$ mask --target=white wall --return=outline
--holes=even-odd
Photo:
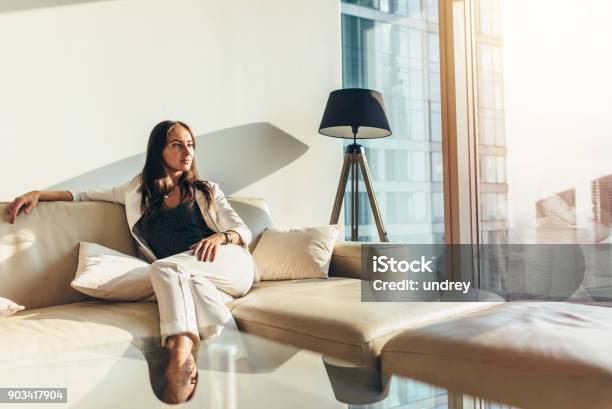
[[[33,1],[16,0],[0,3],[0,136],[2,144],[0,170],[3,176],[0,202],[32,189],[97,187],[110,187],[130,178],[118,161],[131,160],[128,169],[136,171],[141,167],[150,129],[162,119],[180,119],[190,124],[197,135],[213,135],[208,139],[225,151],[213,153],[198,145],[200,167],[211,172],[200,176],[211,180],[210,174],[222,174],[229,180],[218,180],[223,189],[225,182],[231,195],[265,197],[269,202],[277,226],[327,224],[342,162],[342,142],[316,134],[329,91],[341,87],[340,6],[339,0],[260,0],[206,1],[185,0]],[[262,122],[283,131],[277,136],[284,143],[274,143],[261,134],[247,146],[241,144],[219,145],[217,131],[227,139],[234,127]],[[224,166],[225,173],[208,168],[201,158],[216,158],[215,167]],[[243,138],[250,135],[248,126],[242,128]],[[309,148],[303,155],[299,148],[304,143]],[[39,4],[56,5],[40,9]]]

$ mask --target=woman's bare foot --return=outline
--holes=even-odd
[[[187,353],[192,351],[194,344],[192,338],[187,335],[181,334],[169,336],[166,340],[166,346],[170,352],[171,356],[178,357],[184,357]]]
[[[166,345],[170,353],[170,358],[168,366],[165,371],[165,375],[167,382],[163,397],[163,401],[167,403],[179,403],[184,402],[190,399],[195,389],[197,382],[197,366],[192,351],[194,345],[192,339],[185,335],[176,335],[167,338]]]

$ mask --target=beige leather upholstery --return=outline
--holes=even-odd
[[[335,244],[331,261],[330,266],[329,276],[334,277],[345,277],[361,279],[365,278],[362,272],[361,249],[362,243],[360,242],[340,241]]]
[[[111,340],[129,343],[146,335],[159,336],[156,303],[109,303],[98,301],[78,302],[91,299],[75,291],[69,286],[77,267],[79,241],[93,242],[136,256],[136,248],[127,227],[123,206],[104,202],[45,202],[39,204],[30,215],[21,215],[14,225],[8,223],[5,203],[0,205],[0,295],[25,305],[28,309],[0,323],[0,331],[12,334],[4,342],[3,353],[32,350],[49,351],[59,347],[66,348],[88,345],[96,340],[104,343]],[[330,268],[331,279],[257,282],[247,296],[227,303],[239,324],[245,331],[364,364],[377,364],[377,356],[386,339],[408,326],[420,325],[426,321],[485,307],[486,304],[360,303],[360,280],[344,277],[359,277],[361,269],[361,244],[337,242]],[[262,199],[230,198],[230,203],[252,231],[255,244],[264,230],[272,225],[267,204]]]
[[[273,223],[270,214],[269,206],[264,199],[256,198],[233,198],[229,197],[228,201],[232,207],[239,215],[248,226],[252,233],[252,240],[249,246],[250,251],[252,252],[257,244],[263,232],[266,228],[273,227]]]
[[[0,203],[0,295],[26,306],[27,310],[11,318],[0,321],[0,332],[12,334],[2,341],[2,354],[50,352],[59,347],[68,349],[100,340],[121,340],[127,344],[148,334],[155,338],[159,333],[156,303],[108,303],[93,299],[72,289],[69,284],[74,277],[78,261],[78,245],[80,241],[94,242],[137,257],[137,249],[128,230],[123,205],[103,202],[41,202],[29,215],[21,214],[13,225],[9,223],[5,203]],[[265,228],[273,226],[267,204],[263,199],[241,198],[228,198],[229,202],[253,232],[252,251]],[[258,324],[257,333],[274,338],[274,328],[267,326],[270,320],[260,320],[261,308],[267,308],[265,303],[257,303],[247,308],[247,304],[254,300],[254,294],[270,294],[269,290],[278,286],[279,294],[296,286],[290,282],[266,282],[255,285],[249,298],[241,301],[240,313],[246,322],[248,308],[259,311],[257,316],[249,322],[249,329]],[[336,246],[330,269],[330,275],[357,277],[361,268],[359,244],[338,242]],[[326,340],[303,334],[310,343],[305,346],[315,350],[340,350],[336,355],[355,357],[359,362],[362,353],[364,334],[347,348],[353,352],[347,354],[344,345],[338,342],[347,338],[337,337]],[[311,302],[308,290],[299,292],[294,299],[294,309],[307,309]],[[332,301],[336,296],[333,289],[336,283],[322,281],[318,285],[331,285],[326,294]],[[285,327],[295,344],[297,327]],[[339,297],[347,292],[343,287],[337,287]],[[337,309],[328,303],[330,315]],[[352,328],[353,334],[360,329]]]
[[[383,370],[386,375],[397,373],[521,406],[542,402],[546,396],[551,407],[561,407],[580,398],[579,407],[596,407],[594,399],[604,396],[612,402],[612,356],[609,335],[612,331],[612,310],[595,307],[548,303],[494,305],[482,303],[362,303],[360,299],[361,243],[338,242],[335,246],[328,279],[258,282],[246,296],[227,303],[243,330],[357,363],[378,366],[381,349]],[[146,348],[148,339],[158,343],[159,331],[157,303],[114,303],[92,300],[72,289],[69,284],[76,270],[79,241],[93,242],[136,256],[136,248],[128,229],[122,205],[99,202],[55,202],[39,204],[30,215],[20,216],[14,225],[9,223],[5,203],[0,203],[0,295],[26,306],[26,310],[0,320],[0,360],[50,355],[55,352],[99,348]],[[262,231],[273,224],[266,203],[261,199],[230,198],[230,203],[253,232],[253,250]]]
[[[360,280],[339,277],[327,279],[310,279],[283,281],[268,281],[256,283],[246,296],[229,302],[228,305],[237,321],[240,328],[251,333],[320,352],[356,363],[366,365],[378,365],[377,357],[386,340],[403,329],[418,326],[428,322],[488,307],[493,304],[487,303],[395,303],[391,302],[371,303],[361,303]]]
[[[78,247],[80,241],[94,242],[130,255],[136,255],[136,246],[129,232],[123,206],[115,204],[99,202],[46,202],[39,203],[29,215],[20,214],[14,224],[10,224],[6,210],[7,203],[0,203],[0,296],[7,297],[29,309],[67,304],[92,299],[70,288],[70,283],[74,278],[78,262]]]
[[[25,365],[29,361],[35,362],[61,353],[87,350],[102,353],[120,353],[132,346],[142,351],[151,347],[149,341],[159,345],[159,321],[156,302],[139,302],[117,303],[102,301],[83,302],[23,311],[15,315],[0,320],[0,362],[16,360]]]
[[[385,377],[394,374],[404,375],[459,391],[521,407],[556,408],[597,408],[610,407],[612,400],[612,308],[588,306],[565,303],[526,303],[512,302],[498,305],[488,309],[421,327],[417,330],[409,329],[394,337],[384,347],[382,353],[382,369]]]
[[[10,224],[6,210],[7,203],[0,203],[0,296],[10,299],[30,309],[66,304],[93,299],[74,290],[69,285],[75,274],[78,262],[78,247],[80,241],[94,242],[130,255],[138,256],[136,246],[129,232],[123,205],[105,202],[40,202],[29,215],[20,214],[14,224]],[[253,243],[257,242],[264,229],[272,225],[267,204],[263,199],[241,198],[229,198],[228,200],[253,232]]]

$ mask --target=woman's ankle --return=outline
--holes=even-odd
[[[185,334],[177,334],[168,337],[166,341],[166,347],[169,349],[171,356],[175,355],[179,355],[183,356],[187,354],[192,352],[195,344],[192,336]]]

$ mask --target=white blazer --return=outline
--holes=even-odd
[[[151,263],[157,259],[150,247],[135,225],[142,216],[140,205],[142,195],[140,190],[141,180],[140,173],[125,184],[110,189],[104,190],[70,191],[73,197],[73,201],[105,201],[119,203],[125,206],[128,225],[133,237],[137,242],[144,257]],[[250,230],[238,215],[231,207],[227,201],[224,194],[216,182],[209,182],[212,188],[213,198],[213,205],[210,210],[206,210],[206,201],[202,192],[196,188],[196,201],[207,225],[215,232],[221,232],[232,230],[239,234],[243,242],[243,247],[248,250],[247,246],[253,237]]]

